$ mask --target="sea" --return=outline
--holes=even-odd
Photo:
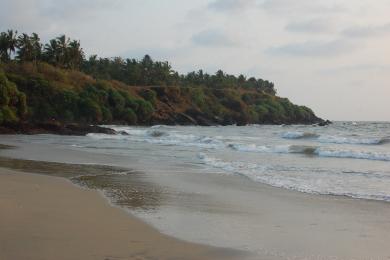
[[[82,187],[97,189],[112,203],[121,207],[165,233],[189,241],[254,251],[263,250],[256,241],[259,234],[255,227],[256,218],[265,211],[258,204],[255,189],[276,189],[293,194],[303,194],[321,197],[343,198],[390,203],[390,122],[335,122],[327,126],[307,125],[262,125],[205,127],[197,126],[172,126],[158,125],[150,127],[120,126],[106,126],[116,130],[119,134],[111,135],[91,133],[86,136],[26,135],[6,136],[0,137],[0,142],[20,148],[0,152],[2,156],[22,160],[81,165],[95,170],[84,171],[76,167],[72,174],[63,175]],[[57,175],[62,176],[59,169]]]

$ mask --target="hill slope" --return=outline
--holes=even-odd
[[[2,65],[0,72],[0,124],[7,125],[23,122],[32,123],[38,123],[57,122],[63,124],[71,123],[86,124],[124,124],[137,125],[168,124],[195,125],[236,124],[240,125],[249,124],[281,124],[300,123],[304,124],[321,122],[309,108],[292,104],[288,99],[278,97],[272,94],[252,88],[215,88],[204,86],[193,87],[189,86],[148,86],[144,87],[136,86],[129,86],[121,82],[113,80],[97,80],[90,76],[79,71],[59,68],[43,62],[36,64],[28,62],[21,63],[12,62]]]

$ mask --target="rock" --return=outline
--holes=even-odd
[[[197,125],[197,121],[195,119],[188,115],[184,113],[179,113],[175,116],[175,120],[176,124],[181,125]]]
[[[121,135],[127,136],[130,134],[125,131],[121,131],[117,133]]]
[[[332,122],[328,120],[324,120],[326,121],[323,121],[319,123],[318,122],[318,126],[326,126],[332,124]]]
[[[73,135],[80,136],[85,135],[89,133],[117,134],[115,130],[108,128],[92,125],[81,125],[75,124],[63,125],[55,121],[51,122],[39,123],[34,124],[32,123],[27,123],[9,124],[5,126],[0,127],[0,134],[26,134],[30,135],[37,134],[46,134],[69,135]]]

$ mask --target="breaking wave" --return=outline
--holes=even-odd
[[[169,132],[163,131],[158,128],[154,128],[146,130],[134,129],[129,129],[118,131],[120,134],[115,135],[97,134],[89,134],[86,136],[96,139],[107,140],[111,139],[114,140],[118,140],[142,142],[146,142],[152,144],[170,145],[189,146],[193,146],[202,148],[215,149],[222,148],[225,146],[223,142],[215,138],[207,136],[201,136],[190,134],[183,134],[175,132]]]
[[[390,153],[381,152],[363,151],[343,149],[333,148],[327,148],[316,146],[293,145],[275,146],[259,146],[252,144],[247,145],[237,144],[230,144],[229,146],[231,149],[243,152],[273,153],[293,153],[324,157],[344,158],[359,159],[373,160],[386,161],[390,161]]]
[[[309,132],[287,132],[282,134],[282,138],[287,139],[314,139],[319,142],[322,143],[346,144],[367,145],[379,145],[383,144],[390,143],[390,138],[387,137],[383,138],[367,138],[345,137],[341,136],[323,135],[319,135],[315,133]]]
[[[237,174],[245,177],[251,180],[275,187],[288,189],[306,193],[326,195],[343,196],[362,199],[366,199],[386,201],[390,201],[390,196],[385,192],[375,189],[368,189],[363,185],[371,179],[376,179],[376,181],[388,181],[388,177],[380,173],[357,173],[351,172],[347,174],[344,172],[332,172],[326,171],[326,174],[321,174],[321,171],[315,171],[315,169],[294,169],[288,168],[288,170],[270,165],[262,165],[254,163],[248,163],[236,161],[226,161],[218,158],[210,157],[203,153],[199,153],[198,158],[205,165],[221,170],[226,174]],[[351,186],[343,180],[353,177],[360,180],[358,186]],[[343,183],[345,182],[347,186],[334,185],[334,183]]]
[[[306,139],[315,138],[319,137],[319,135],[314,133],[308,132],[287,132],[282,134],[282,137],[286,139]]]

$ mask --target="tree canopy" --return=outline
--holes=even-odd
[[[30,35],[25,33],[18,35],[17,31],[9,30],[0,34],[0,61],[7,62],[12,60],[13,54],[17,53],[14,59],[21,62],[30,61],[36,62],[43,61],[56,66],[67,69],[75,69],[80,70],[98,79],[121,81],[129,85],[146,86],[158,85],[163,86],[190,86],[192,87],[201,86],[217,88],[254,88],[272,94],[276,94],[273,83],[259,78],[249,77],[242,75],[237,76],[231,75],[219,70],[213,75],[206,73],[202,70],[192,72],[182,75],[175,71],[167,61],[154,61],[149,55],[145,55],[141,60],[117,57],[109,58],[102,58],[95,55],[86,58],[82,47],[80,41],[72,40],[64,35],[61,35],[51,40],[45,44],[41,43],[38,34],[34,33]]]
[[[93,55],[87,58],[79,41],[61,35],[42,44],[37,33],[27,34],[9,30],[0,34],[0,124],[23,121],[40,122],[50,121],[86,123],[163,124],[237,124],[260,123],[296,123],[315,122],[319,120],[309,108],[292,104],[289,100],[277,97],[273,82],[259,78],[231,75],[220,70],[213,74],[208,74],[202,70],[181,74],[174,70],[168,61],[155,61],[147,54],[141,60],[120,57],[104,58]]]

